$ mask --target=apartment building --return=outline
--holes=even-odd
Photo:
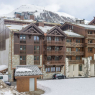
[[[9,81],[11,81],[15,80],[14,75],[15,70],[16,66],[21,65],[36,65],[39,67],[43,74],[43,79],[53,78],[52,77],[52,75],[55,73],[61,73],[67,76],[68,77],[82,77],[95,76],[94,63],[95,63],[94,58],[95,58],[94,55],[95,50],[94,45],[95,26],[91,25],[80,24],[74,23],[67,23],[67,22],[62,25],[58,24],[54,24],[41,22],[31,22],[20,20],[11,20],[5,19],[7,20],[1,19],[0,22],[0,34],[1,38],[0,43],[0,64],[7,64],[9,68],[8,69],[9,77]],[[5,59],[6,57],[6,61]]]

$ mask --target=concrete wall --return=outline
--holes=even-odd
[[[6,43],[5,47],[6,45],[6,50],[0,51],[0,65],[7,65],[8,67],[8,62],[9,50],[9,39],[10,38],[6,39]]]

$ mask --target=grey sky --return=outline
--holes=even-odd
[[[21,6],[22,5],[28,4],[32,4],[44,7],[48,9],[49,10],[53,11],[57,11],[64,12],[73,16],[81,19],[85,19],[91,21],[95,15],[94,13],[95,11],[95,7],[94,9],[95,5],[95,0],[0,0],[0,15],[9,13],[15,9]]]

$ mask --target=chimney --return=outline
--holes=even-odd
[[[85,19],[81,20],[76,20],[76,24],[85,24]]]
[[[44,27],[44,22],[40,21],[37,21],[37,24],[35,25],[40,26]]]
[[[30,19],[35,20],[34,15],[30,15]]]

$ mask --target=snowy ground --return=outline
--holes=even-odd
[[[68,79],[54,80],[39,80],[38,83],[38,88],[40,88],[44,90],[45,92],[46,93],[42,95],[95,95],[95,78],[78,78],[76,79]]]

